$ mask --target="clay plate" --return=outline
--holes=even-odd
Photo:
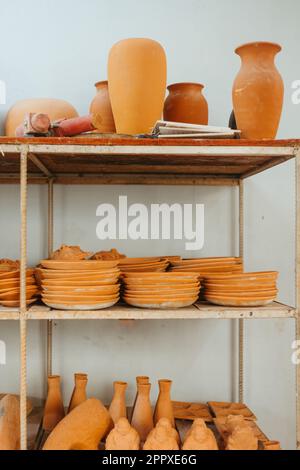
[[[77,293],[81,295],[90,294],[97,295],[106,294],[110,295],[113,294],[118,293],[120,289],[119,285],[112,286],[90,287],[84,287],[80,286],[74,287],[59,286],[51,287],[43,285],[43,291],[49,293],[55,293],[60,295],[65,293],[66,294],[75,294]]]
[[[93,287],[109,287],[109,286],[113,287],[119,285],[118,279],[117,278],[113,279],[108,278],[107,280],[104,279],[100,281],[79,281],[75,280],[73,281],[53,280],[46,280],[42,281],[42,285],[45,287],[53,288],[57,287],[61,287],[76,288],[80,287],[84,288]]]
[[[150,280],[156,282],[160,282],[164,281],[167,282],[181,279],[190,280],[193,282],[198,282],[198,275],[192,272],[174,273],[176,272],[167,272],[165,273],[124,273],[123,275],[125,279],[129,278],[133,283],[135,279],[136,280]]]
[[[246,419],[257,421],[257,417],[254,414],[245,404],[228,402],[220,402],[208,401],[208,405],[211,410],[213,414],[216,418],[226,417],[231,415],[238,416],[242,416]]]
[[[243,298],[245,299],[239,298],[222,298],[212,297],[205,295],[206,300],[215,305],[231,307],[260,307],[267,306],[273,303],[276,299],[277,298],[269,299],[251,299]]]
[[[20,306],[20,302],[19,300],[17,301],[0,301],[0,304],[5,307],[10,308],[19,308]],[[31,305],[36,302],[37,302],[38,299],[36,298],[32,298],[34,299],[27,300],[26,303],[27,306]]]
[[[18,271],[11,271],[3,273],[0,273],[0,281],[5,280],[19,279],[20,277],[20,270],[16,270]],[[34,273],[34,269],[27,269],[26,274],[27,277],[29,277],[33,275]]]
[[[43,299],[43,302],[49,307],[53,309],[62,310],[74,310],[81,311],[100,310],[108,308],[113,306],[117,303],[119,299],[112,301],[101,302],[95,303],[97,304],[90,302],[92,303],[85,302],[83,305],[69,302],[67,303],[61,303],[63,302],[56,303],[51,300]]]
[[[237,281],[264,282],[264,280],[269,282],[276,281],[278,277],[279,272],[268,272],[245,273],[231,275],[227,274],[213,275],[208,275],[204,277],[208,280],[213,283],[218,283],[219,281],[227,283],[229,281]]]
[[[58,270],[77,271],[75,270],[82,271],[95,271],[93,270],[103,271],[109,269],[116,268],[119,262],[118,260],[114,261],[91,260],[73,261],[67,261],[47,260],[43,260],[39,263],[46,269]]]
[[[198,296],[192,300],[188,300],[168,301],[159,301],[161,302],[151,300],[144,302],[146,301],[141,301],[138,299],[129,299],[125,297],[124,296],[124,301],[125,299],[126,303],[132,306],[140,308],[155,309],[162,309],[160,310],[169,309],[174,309],[187,307],[192,305],[198,300]]]
[[[110,294],[97,295],[89,294],[91,295],[85,294],[81,294],[83,295],[77,294],[68,295],[70,294],[56,293],[54,294],[46,292],[42,294],[42,298],[52,299],[56,301],[56,300],[64,302],[75,302],[80,301],[82,304],[86,302],[92,302],[111,301],[116,299],[119,295],[118,293],[109,295]]]
[[[202,419],[207,422],[213,422],[213,418],[209,410],[208,405],[200,403],[195,403],[177,402],[173,401],[172,404],[173,405],[174,417],[175,419],[193,421],[198,418]]]
[[[238,285],[232,284],[215,284],[207,282],[204,282],[205,289],[210,290],[216,290],[230,292],[243,292],[243,293],[268,290],[277,290],[277,282],[265,283],[248,283],[243,285],[237,284]]]
[[[144,263],[154,263],[162,261],[163,258],[159,257],[144,257],[146,258],[141,257],[139,258],[125,258],[120,260],[119,262],[119,266],[121,267],[124,265],[128,265]]]
[[[213,296],[219,297],[223,299],[227,297],[239,299],[239,298],[243,299],[247,298],[248,299],[260,299],[265,298],[267,299],[272,298],[276,298],[278,294],[278,290],[270,290],[247,292],[233,292],[214,290],[209,289],[205,289],[205,293],[204,291],[205,296],[215,297]]]

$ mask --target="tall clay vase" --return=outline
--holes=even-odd
[[[57,425],[65,416],[64,406],[61,393],[60,382],[60,376],[48,376],[48,393],[44,411],[43,424],[43,429],[48,432],[52,432],[52,431]]]
[[[175,426],[175,422],[173,408],[170,395],[171,391],[172,381],[170,380],[159,380],[159,394],[155,409],[154,416],[154,422],[155,426],[162,418],[168,418],[174,428]]]
[[[90,113],[93,117],[93,124],[97,129],[101,133],[114,133],[116,132],[114,120],[111,105],[108,88],[108,81],[100,81],[95,84],[96,90],[97,88],[97,93],[92,102],[90,108]]]
[[[126,400],[125,397],[127,387],[127,383],[123,382],[114,382],[114,394],[113,399],[109,408],[109,412],[112,419],[115,425],[119,420],[121,418],[127,418]]]
[[[115,44],[110,51],[108,63],[108,73],[109,91],[116,128],[118,134],[130,134],[130,135],[151,133],[156,121],[161,119],[163,110],[165,96],[167,72],[167,65],[165,52],[162,46],[154,40],[141,38],[132,38],[123,40]]]
[[[204,86],[197,83],[179,83],[168,86],[169,94],[165,102],[164,109],[164,120],[167,121],[195,124],[204,125],[208,125],[208,105],[206,100],[202,93]]]
[[[149,434],[154,427],[153,420],[153,415],[150,398],[150,394],[151,384],[140,383],[138,386],[138,391],[136,403],[132,417],[131,424],[136,430],[140,436],[141,442],[145,442]]]
[[[277,133],[280,121],[283,106],[284,88],[283,81],[275,65],[275,55],[281,51],[281,47],[277,44],[265,42],[257,42],[244,45],[236,49],[236,53],[241,57],[242,65],[233,86],[233,99],[234,111],[237,123],[237,127],[242,131],[242,137],[249,139],[274,139]]]
[[[68,410],[68,414],[69,413],[75,408],[82,403],[87,400],[86,390],[88,379],[88,378],[87,374],[75,374],[74,377],[75,381],[75,385],[70,402]]]
[[[148,376],[140,376],[136,377],[137,392],[135,397],[134,404],[133,403],[131,418],[132,418],[135,408],[137,399],[138,397],[138,386],[141,384],[147,384],[151,383],[149,382],[150,380]]]

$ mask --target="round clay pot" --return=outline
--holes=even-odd
[[[48,376],[48,393],[44,411],[43,424],[43,431],[51,432],[57,425],[65,416],[64,406],[63,403],[60,386],[60,376]]]
[[[168,86],[169,94],[165,102],[164,109],[164,120],[167,121],[204,125],[208,125],[208,105],[206,100],[202,93],[204,87],[202,84],[194,83],[179,83]]]
[[[123,382],[114,382],[114,394],[113,399],[109,408],[109,412],[112,419],[115,425],[122,418],[127,418],[127,413],[125,395],[127,387],[127,383]]]
[[[78,373],[74,375],[75,385],[70,402],[68,410],[68,414],[69,413],[75,408],[85,401],[87,400],[86,390],[88,379],[88,378],[87,374],[78,374]]]
[[[15,132],[18,126],[23,123],[24,118],[27,113],[36,113],[47,114],[52,122],[64,118],[73,118],[78,116],[76,109],[66,101],[57,99],[37,99],[27,99],[16,102],[9,111],[6,118],[5,127],[5,136],[15,136]]]
[[[163,418],[168,418],[174,428],[175,426],[175,422],[173,408],[170,395],[171,390],[172,382],[171,380],[159,380],[159,394],[155,409],[154,416],[154,423],[156,424]]]
[[[109,91],[116,128],[118,134],[144,134],[151,133],[156,121],[161,119],[163,110],[165,95],[167,71],[166,56],[163,48],[159,43],[150,39],[138,38],[132,38],[123,40],[115,44],[110,51],[108,63],[108,75]]]
[[[153,417],[151,404],[150,399],[150,395],[151,383],[137,383],[137,397],[132,417],[131,424],[138,433],[142,442],[145,442],[149,434],[153,428]]]
[[[284,88],[283,80],[274,63],[275,55],[281,51],[281,47],[277,44],[265,42],[256,42],[241,46],[234,51],[241,57],[242,63],[240,71],[235,80],[233,87],[233,97],[234,113],[236,118],[237,126],[242,132],[242,137],[248,139],[275,139],[279,125],[283,106]]]
[[[108,88],[108,81],[100,81],[95,84],[96,90],[97,88],[97,93],[92,102],[90,106],[90,113],[93,117],[93,124],[100,133],[114,133],[116,132],[114,120],[111,105]]]

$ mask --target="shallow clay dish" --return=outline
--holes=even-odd
[[[108,261],[87,260],[77,261],[67,261],[47,260],[43,260],[39,263],[46,269],[59,270],[69,270],[73,271],[75,270],[82,271],[80,270],[87,271],[92,271],[96,270],[101,271],[118,267],[118,260]]]
[[[53,299],[58,301],[67,302],[75,302],[80,301],[82,305],[83,304],[87,301],[87,302],[91,302],[112,301],[119,297],[119,294],[106,294],[100,295],[86,294],[82,295],[78,294],[67,294],[57,293],[53,294],[48,292],[46,292],[42,294],[42,298]]]
[[[93,287],[103,287],[114,286],[119,285],[118,278],[106,278],[108,279],[103,279],[99,281],[95,280],[89,281],[84,280],[84,281],[77,280],[65,281],[61,279],[55,280],[43,280],[42,282],[42,286],[45,287],[55,288],[56,287],[69,287],[73,288],[80,287],[84,288]]]
[[[10,291],[10,292],[5,294],[1,294],[0,299],[0,303],[2,303],[4,301],[20,301],[20,291]],[[27,290],[26,295],[26,299],[29,300],[34,296],[36,296],[38,293],[38,289],[34,289],[36,290]]]
[[[4,290],[12,289],[20,287],[20,280],[16,279],[14,280],[12,280],[0,281],[0,292]],[[28,277],[26,280],[26,285],[28,286],[35,285],[36,283],[35,278],[31,277]]]
[[[265,280],[270,282],[276,280],[277,280],[279,273],[277,272],[273,272],[269,271],[271,272],[260,272],[236,274],[232,275],[228,274],[218,275],[209,275],[205,276],[206,279],[214,283],[218,281],[226,282],[231,281],[241,281],[262,282]]]
[[[192,272],[196,272],[202,275],[210,274],[211,275],[215,273],[218,274],[224,274],[222,273],[229,274],[238,274],[243,272],[243,266],[241,265],[233,265],[231,266],[226,266],[222,267],[216,266],[208,268],[209,267],[198,267],[190,266],[179,268],[171,268],[171,272],[185,272],[187,271]]]
[[[255,298],[257,299],[246,298],[242,299],[236,298],[219,298],[215,296],[213,297],[209,296],[205,296],[206,300],[213,304],[222,306],[241,307],[255,307],[266,306],[272,304],[276,299],[277,298],[267,299],[261,299]]]
[[[44,292],[51,293],[56,293],[60,295],[64,293],[72,295],[77,293],[81,295],[94,293],[94,295],[98,295],[105,294],[111,295],[119,292],[121,286],[117,285],[111,285],[113,286],[107,285],[109,286],[96,286],[92,287],[82,286],[73,287],[65,286],[43,286]]]
[[[186,272],[180,273],[168,272],[166,273],[124,273],[123,275],[126,279],[128,278],[132,280],[134,279],[138,280],[140,279],[145,280],[164,281],[183,280],[183,279],[187,280],[191,280],[195,282],[199,282],[198,281],[199,276],[196,274],[192,272]]]
[[[278,291],[277,289],[261,291],[245,292],[234,292],[232,293],[227,291],[213,290],[205,289],[204,294],[205,296],[209,296],[213,297],[216,296],[222,298],[230,297],[239,298],[255,299],[258,298],[274,298],[278,295]]]
[[[66,271],[44,270],[41,274],[42,280],[47,279],[51,279],[55,280],[59,279],[70,280],[100,280],[109,277],[117,277],[120,275],[120,271],[116,269],[117,270],[110,270],[106,272],[102,272],[94,271],[90,272],[84,271],[79,271],[72,272]]]
[[[69,303],[71,302],[66,303],[60,302],[56,303],[49,299],[49,300],[45,298],[43,301],[48,307],[59,310],[75,310],[79,311],[100,310],[105,309],[113,306],[117,303],[119,299],[118,299],[114,301],[107,301],[94,303],[92,302],[90,303],[86,302],[82,305],[77,303]]]
[[[152,263],[159,262],[164,258],[158,257],[141,257],[139,258],[125,258],[120,260],[119,262],[119,266],[135,264],[146,263]]]
[[[20,306],[20,302],[19,300],[17,301],[2,301],[0,302],[2,306],[9,308],[19,308]],[[27,300],[26,303],[27,306],[31,305],[37,301],[38,299],[36,298],[32,298],[34,299]]]
[[[134,306],[139,308],[158,309],[174,309],[187,307],[192,305],[198,300],[198,296],[192,300],[184,300],[186,299],[175,301],[153,301],[155,300],[151,299],[148,301],[141,301],[140,299],[124,298],[124,299],[128,305]]]
[[[216,265],[220,263],[221,264],[236,264],[234,263],[242,264],[242,258],[237,257],[225,258],[219,257],[221,258],[210,258],[188,259],[183,259],[179,261],[173,261],[172,260],[171,265],[175,267],[178,266],[178,267],[183,266],[187,264],[190,265],[194,264],[199,265],[207,265],[211,264]]]
[[[20,278],[20,270],[14,270],[16,271],[12,271],[1,273],[0,274],[0,280],[9,280],[16,279]],[[27,277],[29,277],[33,275],[34,273],[34,269],[27,269],[26,274]]]
[[[242,292],[246,294],[249,292],[269,290],[277,290],[277,283],[273,281],[269,283],[264,282],[258,283],[246,283],[241,286],[239,282],[237,285],[233,283],[221,284],[216,284],[208,282],[204,282],[205,289],[210,290],[216,290],[230,292]]]

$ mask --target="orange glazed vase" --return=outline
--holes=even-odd
[[[77,117],[78,114],[75,108],[70,104],[64,100],[52,99],[40,99],[29,99],[16,102],[7,114],[5,125],[5,136],[15,136],[15,132],[18,126],[23,123],[24,117],[28,112],[47,114],[52,122],[60,119]]]
[[[159,380],[159,394],[155,409],[154,416],[154,422],[155,426],[162,418],[168,418],[174,428],[175,426],[175,422],[173,408],[170,395],[171,390],[172,382],[171,380]]]
[[[113,399],[109,408],[109,412],[112,419],[115,425],[122,418],[127,418],[126,400],[125,397],[127,387],[127,383],[123,382],[114,382],[114,394]]]
[[[114,120],[111,105],[108,88],[108,81],[100,81],[95,84],[96,90],[97,88],[97,93],[92,102],[90,108],[90,113],[93,117],[93,124],[97,130],[101,133],[114,133],[116,132]]]
[[[164,120],[167,121],[195,124],[204,125],[208,125],[208,105],[206,100],[202,93],[204,86],[196,83],[179,83],[168,86],[169,94],[165,102],[164,109]]]
[[[76,407],[82,403],[87,400],[86,390],[88,379],[88,378],[87,374],[75,374],[74,377],[75,381],[75,385],[70,402],[68,410],[68,413],[74,409]]]
[[[137,385],[138,391],[137,398],[131,422],[131,424],[135,429],[138,433],[142,442],[145,442],[154,425],[153,422],[153,415],[150,398],[151,383],[141,383]]]
[[[242,63],[240,71],[235,80],[233,87],[233,105],[238,129],[242,131],[242,137],[248,139],[275,139],[278,129],[282,112],[284,93],[284,86],[282,78],[275,65],[275,55],[281,51],[281,47],[277,44],[265,42],[256,42],[241,46],[234,51],[241,57]]]
[[[151,133],[156,121],[161,119],[163,111],[166,87],[167,67],[165,51],[159,43],[151,39],[137,38],[133,38],[123,40],[115,44],[110,51],[108,63],[108,73],[109,91],[116,128],[118,134],[130,134],[130,135]]]
[[[48,376],[48,393],[44,411],[43,424],[43,429],[48,432],[51,432],[57,425],[65,416],[64,406],[61,393],[60,382],[60,376]]]

